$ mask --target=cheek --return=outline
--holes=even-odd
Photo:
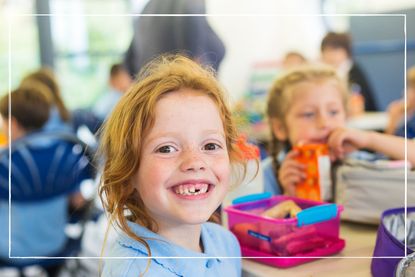
[[[216,159],[212,160],[212,168],[216,176],[220,181],[222,183],[228,184],[229,182],[231,169],[230,171],[230,164],[229,157],[225,156],[218,159]]]

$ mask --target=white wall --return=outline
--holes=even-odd
[[[257,1],[245,0],[233,1],[233,5],[226,5],[230,1],[216,0],[207,0],[207,10],[210,15],[209,20],[215,30],[225,43],[226,49],[226,54],[219,72],[219,77],[231,95],[232,99],[236,99],[242,96],[247,87],[251,67],[253,63],[270,60],[279,60],[287,51],[294,50],[301,52],[309,59],[314,59],[318,57],[320,40],[325,33],[321,17],[311,15],[319,13],[319,0],[306,0],[306,4],[298,2],[287,2],[282,10],[280,1],[268,0],[261,0]],[[299,10],[307,11],[308,16],[300,16]]]
[[[280,60],[286,51],[295,50],[301,52],[310,60],[315,60],[319,58],[319,49],[321,40],[326,32],[324,21],[329,24],[330,28],[339,31],[346,31],[348,27],[348,18],[335,16],[324,18],[316,15],[323,13],[327,14],[352,13],[378,13],[408,8],[415,5],[414,0],[370,0],[366,1],[356,0],[335,0],[325,1],[324,7],[321,0],[292,0],[288,1],[276,0],[206,0],[207,6],[208,19],[215,30],[225,43],[226,49],[226,55],[219,72],[219,77],[234,100],[242,96],[247,88],[250,69],[254,62],[269,60]]]

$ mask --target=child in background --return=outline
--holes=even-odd
[[[132,80],[127,70],[123,66],[122,64],[115,64],[110,67],[109,86],[109,91],[104,94],[97,102],[94,106],[93,109],[94,114],[102,121],[108,116],[121,97],[127,90],[131,84]]]
[[[359,64],[353,59],[352,46],[352,39],[349,33],[341,33],[329,32],[323,37],[321,44],[321,57],[323,62],[335,68],[339,76],[347,80],[348,86],[351,93],[348,108],[348,113],[352,116],[358,115],[365,111],[377,111],[377,105],[375,96],[365,72]]]
[[[407,120],[406,124],[407,130],[407,138],[415,138],[415,66],[409,69],[407,73],[406,109],[407,115]],[[404,122],[405,110],[405,99],[400,99],[391,103],[388,108],[388,113],[389,121],[385,133],[392,134],[404,137],[405,135],[405,126]]]
[[[359,148],[363,148],[384,154],[393,159],[404,159],[404,139],[375,132],[371,132],[349,129],[345,128],[347,96],[346,88],[342,81],[332,69],[323,67],[303,67],[289,72],[276,81],[272,87],[269,95],[267,111],[272,132],[272,138],[270,150],[270,157],[263,161],[264,179],[264,190],[276,194],[284,194],[294,196],[296,185],[305,179],[305,165],[296,161],[299,152],[291,148],[297,145],[304,144],[328,144],[332,159],[340,159],[350,152]],[[413,142],[408,142],[408,160],[415,165],[415,146]],[[331,200],[331,188],[322,189],[328,193],[323,200]]]
[[[10,131],[11,142],[28,135],[33,132],[38,131],[42,128],[49,118],[52,99],[48,88],[39,82],[26,81],[25,85],[21,86],[15,91],[11,92],[10,99],[11,110],[9,110],[9,95],[3,96],[0,101],[0,113],[3,123],[3,129],[9,136],[9,124],[11,133]]]
[[[101,138],[101,150],[105,160],[100,189],[100,195],[111,222],[116,221],[120,235],[110,251],[110,256],[123,257],[144,257],[144,259],[109,259],[104,262],[103,276],[154,276],[241,276],[241,259],[220,259],[219,256],[240,257],[240,247],[235,237],[220,225],[206,222],[222,202],[230,186],[231,165],[242,165],[246,170],[246,165],[235,145],[237,134],[221,88],[213,73],[202,68],[190,59],[180,56],[166,56],[152,62],[139,75],[138,81],[121,99],[105,124]],[[174,257],[195,257],[195,259],[174,259]]]
[[[69,111],[66,107],[62,98],[58,82],[55,75],[51,69],[46,67],[43,67],[38,70],[33,72],[28,75],[22,80],[20,85],[23,86],[28,82],[32,83],[36,81],[48,87],[48,91],[51,95],[50,96],[52,103],[50,115],[48,120],[43,129],[47,131],[66,131],[70,132],[72,129],[70,125],[71,116]]]

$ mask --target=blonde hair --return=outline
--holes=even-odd
[[[346,110],[348,96],[348,92],[346,84],[336,73],[335,70],[330,67],[320,65],[308,66],[304,66],[298,67],[286,73],[274,82],[268,94],[267,107],[267,116],[269,121],[271,133],[271,139],[269,147],[270,156],[273,158],[273,165],[276,177],[280,166],[278,159],[279,152],[285,149],[288,150],[291,146],[289,141],[279,141],[272,130],[272,123],[275,119],[279,121],[287,127],[285,123],[285,117],[293,101],[293,91],[296,86],[303,83],[307,83],[334,82],[341,94],[343,105]]]
[[[58,82],[54,73],[49,67],[43,67],[25,76],[21,82],[21,85],[23,85],[27,82],[37,81],[42,83],[48,87],[51,94],[52,102],[57,108],[60,116],[63,121],[68,122],[70,119],[70,113],[64,103],[61,95],[60,88]]]
[[[212,99],[217,106],[223,123],[228,151],[231,163],[242,165],[246,173],[246,165],[235,144],[237,140],[237,132],[229,109],[224,97],[224,91],[216,79],[212,70],[206,69],[186,57],[178,55],[160,56],[151,62],[140,72],[136,81],[118,103],[103,127],[101,137],[100,153],[104,156],[105,162],[99,190],[100,196],[105,208],[118,225],[127,235],[145,245],[151,257],[150,249],[146,241],[134,234],[127,224],[127,220],[135,222],[157,233],[158,225],[149,215],[139,194],[132,184],[132,179],[140,167],[141,148],[143,140],[154,124],[155,118],[155,107],[158,101],[164,94],[186,88],[200,91]]]

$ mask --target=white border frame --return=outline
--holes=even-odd
[[[406,14],[320,14],[216,14],[139,14],[135,13],[127,14],[43,14],[18,14],[18,15],[7,13],[6,15],[8,22],[8,84],[9,106],[9,111],[11,108],[11,102],[10,98],[11,88],[11,75],[12,71],[11,62],[12,49],[11,44],[12,17],[19,16],[51,16],[70,17],[74,16],[97,17],[142,17],[153,16],[160,17],[164,16],[177,17],[187,16],[222,17],[313,17],[366,16],[370,17],[379,16],[404,17],[404,76],[404,93],[405,105],[407,100],[406,85],[407,48],[407,37]],[[67,256],[63,257],[27,256],[11,256],[11,158],[11,149],[9,146],[9,222],[8,226],[9,230],[9,245],[8,254],[10,259],[148,259],[148,257],[109,257],[105,256],[99,257],[79,257]],[[345,257],[333,256],[294,257],[288,257],[293,259],[300,258],[339,259],[339,258],[354,259],[370,259],[377,258],[386,259],[407,258],[407,196],[407,178],[408,170],[405,166],[405,201],[405,256],[401,257],[393,256],[379,257],[349,256]],[[288,258],[286,257],[257,257],[253,256],[245,257],[240,256],[232,257],[170,257],[154,256],[150,258],[161,259],[209,259],[213,258],[228,259],[263,259],[261,258],[271,259]],[[405,161],[407,164],[407,131],[405,127]],[[406,128],[407,120],[407,111],[405,107],[405,116],[404,123]],[[9,141],[11,141],[10,132],[10,120],[9,123]]]

